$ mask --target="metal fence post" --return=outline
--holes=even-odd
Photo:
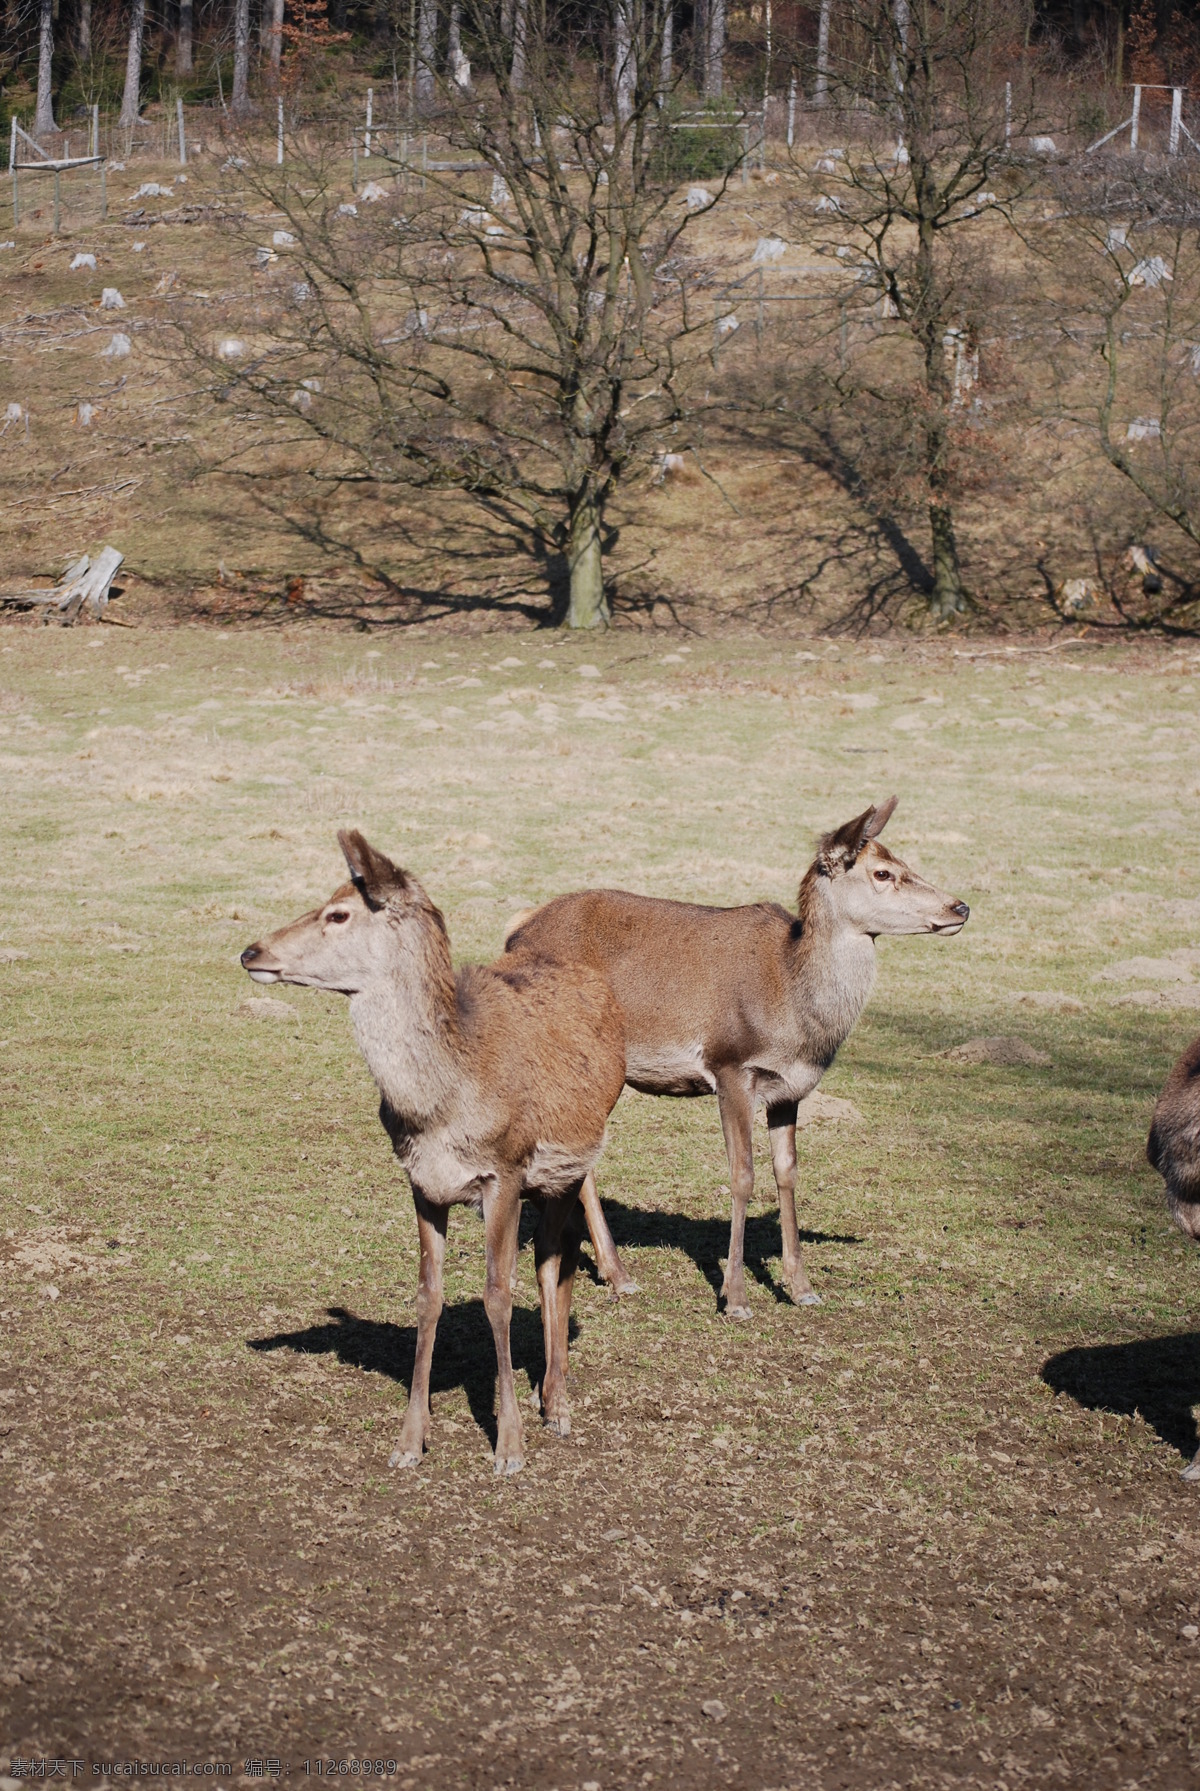
[[[90,152],[94,157],[99,155],[100,130],[99,125],[99,104],[95,103],[92,108],[92,123],[91,134],[92,138]]]
[[[54,217],[53,228],[55,236],[60,233],[61,225],[61,196],[60,185],[61,177],[59,168],[54,169]]]
[[[277,165],[282,165],[284,160],[284,102],[281,95],[277,103],[277,148],[276,159]]]
[[[177,96],[176,105],[178,136],[179,160],[181,166],[186,166],[187,162],[183,99]]]
[[[794,147],[797,85],[796,75],[793,70],[789,85],[787,117],[787,146],[789,150]]]
[[[1176,156],[1179,151],[1182,117],[1182,108],[1183,90],[1176,86],[1172,92],[1172,103],[1168,150],[1169,156]]]
[[[100,164],[101,182],[101,221],[107,221],[107,193],[106,174],[107,168],[106,161],[102,160]]]
[[[1136,152],[1138,145],[1142,87],[1136,84],[1134,90],[1133,109],[1131,121],[1130,148],[1131,152]]]

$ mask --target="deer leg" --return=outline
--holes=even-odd
[[[1200,1449],[1196,1454],[1188,1466],[1181,1471],[1181,1477],[1187,1481],[1200,1481]]]
[[[570,1434],[570,1416],[567,1392],[567,1345],[570,1305],[582,1227],[576,1195],[575,1190],[547,1202],[535,1241],[546,1354],[546,1370],[542,1387],[543,1423],[562,1438]]]
[[[484,1200],[487,1269],[484,1305],[493,1333],[497,1362],[498,1411],[495,1474],[513,1474],[524,1466],[523,1428],[515,1391],[511,1353],[512,1276],[517,1252],[520,1208],[520,1196],[516,1187],[499,1183]]]
[[[430,1441],[431,1423],[429,1387],[435,1335],[443,1303],[443,1271],[448,1215],[448,1209],[431,1204],[414,1190],[420,1252],[420,1264],[417,1297],[417,1342],[410,1396],[398,1443],[389,1460],[389,1467],[417,1465]]]
[[[748,1320],[752,1315],[747,1301],[744,1270],[744,1233],[747,1210],[753,1187],[752,1125],[753,1121],[753,1086],[744,1069],[717,1075],[718,1104],[729,1162],[732,1200],[732,1218],[728,1259],[722,1286],[726,1316]]]
[[[797,1102],[786,1102],[768,1108],[768,1124],[774,1173],[779,1200],[783,1257],[784,1279],[792,1301],[799,1306],[820,1304],[820,1296],[813,1290],[803,1263],[799,1240],[795,1203],[796,1159],[795,1141]]]
[[[619,1257],[600,1202],[593,1173],[589,1171],[583,1182],[580,1197],[600,1275],[616,1296],[629,1295],[639,1291],[638,1285],[626,1271]]]

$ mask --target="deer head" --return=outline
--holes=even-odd
[[[352,877],[325,904],[244,949],[240,961],[255,982],[284,982],[354,996],[394,971],[399,949],[416,924],[423,932],[431,928],[445,941],[444,921],[417,881],[366,841],[359,831],[343,831],[337,836]]]
[[[869,937],[929,933],[952,935],[960,931],[969,916],[968,905],[936,889],[880,843],[878,837],[898,804],[894,795],[880,805],[869,808],[820,840],[817,856],[801,889],[801,912],[821,897],[840,922]]]

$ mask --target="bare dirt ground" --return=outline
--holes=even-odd
[[[1180,1482],[1200,1393],[1195,1260],[1171,1231],[1142,1151],[1154,1093],[1195,1026],[1200,929],[1195,836],[1197,655],[1189,648],[1018,650],[752,641],[473,639],[22,627],[0,630],[0,816],[9,867],[0,901],[0,1475],[3,1542],[0,1774],[28,1761],[223,1762],[248,1783],[271,1756],[297,1780],[321,1761],[394,1761],[399,1785],[555,1787],[1186,1787],[1196,1782],[1198,1489]],[[614,1232],[644,1291],[619,1305],[585,1274],[575,1302],[572,1438],[545,1440],[529,1406],[530,1465],[511,1482],[492,1479],[493,1355],[482,1307],[482,1231],[456,1215],[434,1373],[434,1446],[418,1471],[387,1472],[413,1354],[415,1227],[340,1003],[284,989],[293,1018],[245,1018],[241,946],[326,895],[339,876],[334,828],[351,820],[420,874],[445,911],[458,954],[491,956],[515,908],[594,881],[717,901],[791,899],[818,831],[897,789],[891,846],[973,906],[961,939],[889,943],[874,1000],[826,1084],[862,1116],[801,1136],[801,1212],[820,1308],[796,1311],[784,1300],[764,1138],[748,1235],[753,1323],[718,1316],[728,1176],[713,1106],[622,1097],[600,1177]],[[520,1388],[535,1386],[542,1356],[528,1252],[513,1325]],[[939,1053],[993,1035],[1017,1035],[1049,1062],[971,1064]]]

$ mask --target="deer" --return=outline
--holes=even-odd
[[[600,888],[561,896],[510,921],[506,949],[588,964],[608,976],[624,1019],[626,1085],[647,1093],[686,1097],[716,1095],[729,1163],[732,1216],[729,1250],[720,1297],[729,1318],[750,1319],[744,1269],[744,1221],[753,1188],[752,1126],[756,1106],[765,1106],[781,1222],[784,1284],[794,1304],[819,1305],[801,1254],[795,1207],[797,1104],[815,1089],[864,1009],[875,981],[878,936],[959,933],[969,917],[969,905],[936,889],[880,843],[879,836],[898,804],[895,795],[824,835],[799,888],[796,914],[771,901],[724,909]],[[581,1193],[599,1272],[617,1293],[633,1284],[620,1261],[590,1172]]]
[[[499,1373],[495,1473],[512,1475],[524,1466],[524,1435],[514,1384],[510,1332],[521,1204],[526,1199],[539,1209],[534,1244],[546,1357],[540,1404],[545,1428],[562,1438],[570,1434],[567,1346],[573,1284],[583,1227],[577,1196],[602,1151],[608,1117],[622,1090],[626,1056],[619,1008],[604,976],[582,963],[562,965],[517,952],[492,965],[453,969],[446,921],[416,878],[369,844],[358,830],[337,835],[351,877],[322,905],[244,949],[240,963],[258,983],[288,983],[347,995],[356,1038],[381,1094],[379,1117],[412,1187],[419,1241],[416,1350],[409,1401],[389,1467],[413,1467],[431,1441],[430,1376],[436,1329],[443,1306],[443,1274],[449,1209],[469,1204],[482,1214],[486,1243],[485,1309],[493,1335]]]
[[[1177,1227],[1195,1243],[1200,1243],[1200,1037],[1190,1043],[1171,1071],[1156,1104],[1147,1143],[1147,1157],[1152,1167],[1163,1177],[1168,1209]],[[1200,1449],[1181,1473],[1186,1481],[1200,1481]]]

